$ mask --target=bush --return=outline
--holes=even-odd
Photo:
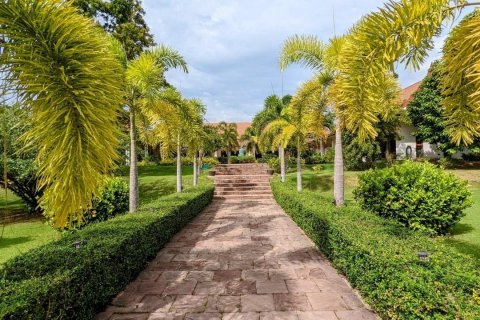
[[[376,141],[366,141],[360,142],[356,137],[349,133],[344,133],[344,146],[343,151],[345,166],[346,170],[365,170],[369,169],[373,167],[376,160],[380,159],[381,155],[381,151],[380,144]]]
[[[320,173],[324,170],[324,167],[321,165],[316,165],[312,167],[312,169],[315,173],[319,174]]]
[[[327,148],[323,157],[324,163],[333,163],[334,161],[335,152],[334,148]]]
[[[255,157],[251,156],[232,156],[230,157],[230,161],[232,164],[249,163],[256,163],[256,161]]]
[[[90,319],[143,270],[147,264],[170,239],[178,231],[209,204],[213,197],[213,186],[208,185],[185,190],[181,193],[161,197],[147,206],[143,206],[134,214],[121,215],[106,221],[89,225],[82,229],[66,233],[61,239],[30,251],[7,262],[0,271],[0,319]],[[80,241],[81,247],[77,250],[73,245],[74,241]]]
[[[444,234],[464,216],[463,210],[472,204],[471,195],[466,182],[462,181],[451,173],[446,172],[427,162],[419,163],[407,162],[384,169],[367,171],[359,176],[359,185],[354,191],[355,198],[359,201],[362,207],[384,217],[392,218],[413,229],[426,231],[431,234]]]
[[[218,165],[220,163],[218,159],[214,157],[203,157],[202,159],[202,163],[205,164],[212,166]]]
[[[270,169],[274,170],[275,173],[280,173],[281,171],[281,163],[280,158],[277,158],[273,157],[268,160],[268,164],[270,168]]]
[[[159,165],[166,166],[176,166],[177,164],[177,159],[175,158],[168,158],[161,160],[159,163]],[[182,157],[181,159],[182,165],[186,165],[190,166],[193,165],[193,160],[190,158]]]
[[[99,196],[95,197],[92,202],[92,209],[84,212],[83,220],[81,221],[76,220],[71,223],[57,229],[64,230],[75,229],[82,228],[91,223],[95,222],[104,221],[117,215],[125,213],[128,209],[129,199],[129,194],[128,185],[124,179],[117,177],[113,178],[108,176],[99,191]]]
[[[300,193],[295,192],[292,186],[282,184],[277,178],[271,182],[275,198],[282,207],[327,256],[338,270],[346,275],[352,285],[358,289],[368,304],[384,319],[480,319],[480,302],[478,298],[480,291],[480,274],[477,266],[473,259],[460,254],[441,243],[437,242],[422,234],[404,227],[394,220],[388,220],[354,206],[338,208],[332,205],[330,200],[319,196],[317,192],[305,190]],[[430,251],[430,259],[426,262],[419,261],[417,251]]]
[[[256,159],[257,163],[269,163],[269,160],[274,158],[278,158],[278,156],[276,154],[272,153],[264,153],[261,158]]]

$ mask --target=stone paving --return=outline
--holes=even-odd
[[[346,281],[317,250],[315,246],[278,205],[271,199],[254,200],[216,199],[202,213],[177,234],[137,278],[101,313],[95,318],[106,320],[151,320],[170,319],[199,320],[203,319],[246,320],[288,319],[305,320],[342,320],[377,319],[376,315],[368,309]]]

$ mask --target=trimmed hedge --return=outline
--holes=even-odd
[[[480,319],[480,273],[474,260],[458,253],[446,246],[418,232],[409,229],[392,220],[388,220],[365,211],[356,206],[337,208],[328,200],[311,191],[296,192],[293,188],[274,179],[271,183],[275,198],[282,207],[328,257],[339,271],[345,274],[353,286],[359,289],[365,299],[376,311],[384,319]],[[429,261],[423,263],[417,256],[418,251],[427,251],[431,253]]]
[[[137,213],[118,216],[107,221],[90,225],[80,230],[70,232],[59,240],[28,252],[7,262],[1,269],[0,290],[0,319],[92,319],[97,311],[104,306],[144,269],[146,265],[169,240],[178,231],[209,204],[213,197],[213,185],[209,185],[188,189],[179,194],[174,194],[159,198],[156,202],[140,208]],[[81,247],[76,250],[73,244],[76,241],[81,241]]]

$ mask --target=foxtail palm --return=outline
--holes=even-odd
[[[434,46],[433,38],[440,34],[447,21],[451,21],[467,6],[478,6],[479,2],[440,0],[419,1],[413,0],[390,1],[377,11],[364,17],[352,30],[340,67],[344,75],[338,83],[339,89],[345,92],[344,111],[347,127],[363,138],[374,137],[378,134],[375,125],[379,120],[377,114],[386,108],[380,103],[382,91],[388,75],[393,73],[394,65],[399,61],[414,69],[418,69]],[[480,136],[480,114],[477,107],[480,102],[480,45],[480,14],[475,12],[464,20],[453,30],[445,43],[441,82],[442,94],[446,97],[443,101],[449,130],[453,141],[458,144],[470,144],[474,138]]]
[[[219,129],[222,139],[223,149],[224,147],[227,153],[227,159],[228,163],[230,163],[230,159],[231,153],[232,152],[234,148],[238,148],[239,145],[238,140],[238,136],[237,125],[234,123],[219,122]]]
[[[258,137],[255,133],[252,127],[248,127],[245,132],[240,138],[241,141],[246,143],[246,148],[247,152],[251,152],[254,158],[256,156],[258,144]]]
[[[143,53],[135,60],[129,63],[126,71],[127,85],[127,104],[130,110],[130,123],[129,127],[130,137],[130,182],[129,211],[133,212],[137,209],[139,200],[138,187],[138,173],[136,149],[136,121],[137,113],[142,113],[150,118],[157,114],[164,113],[159,107],[158,99],[162,100],[161,90],[167,85],[164,76],[165,71],[172,68],[178,68],[188,73],[187,65],[183,57],[176,51],[166,46],[162,45],[151,49]]]
[[[3,50],[0,59],[3,75],[7,74],[21,103],[32,112],[32,127],[25,136],[26,149],[33,148],[38,150],[37,162],[40,176],[38,188],[45,188],[40,203],[56,226],[64,226],[75,220],[82,220],[84,209],[91,206],[92,195],[96,194],[103,175],[111,169],[117,157],[118,138],[120,134],[116,120],[122,101],[122,71],[109,39],[91,20],[80,15],[68,0],[11,0],[0,3],[0,19]]]
[[[313,36],[293,36],[285,41],[280,56],[280,68],[282,71],[289,65],[293,63],[297,63],[313,69],[317,76],[320,78],[324,75],[330,75],[330,80],[325,82],[326,87],[334,81],[337,73],[336,67],[344,42],[343,38],[336,38],[331,40],[329,45],[325,45],[322,41]],[[342,206],[344,203],[344,183],[343,152],[341,134],[342,136],[342,122],[337,113],[336,126],[336,137],[334,167],[334,198],[337,206]],[[334,99],[330,99],[329,103],[332,107],[336,106]],[[322,99],[322,96],[317,96],[318,101]],[[328,96],[333,98],[330,94]]]

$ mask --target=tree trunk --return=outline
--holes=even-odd
[[[254,145],[253,144],[252,151],[254,159],[256,159],[256,146]]]
[[[301,158],[301,153],[300,146],[301,148],[300,142],[300,138],[297,138],[297,191],[302,191],[302,177]]]
[[[323,140],[324,139],[320,139],[320,153],[323,157],[325,154],[325,150]]]
[[[230,148],[227,148],[227,163],[230,164],[230,159],[231,153]]]
[[[197,152],[195,152],[193,158],[193,186],[197,186],[198,182],[198,173],[197,156]]]
[[[136,140],[135,117],[135,111],[133,107],[130,107],[130,160],[129,183],[129,213],[135,212],[138,207],[139,200],[138,179],[138,172],[136,152]]]
[[[284,182],[285,182],[286,175],[285,158],[285,152],[284,148],[280,146],[279,149],[280,163],[281,177],[281,181]]]
[[[336,128],[335,145],[334,168],[334,198],[336,206],[343,206],[344,202],[344,166],[343,159],[342,136],[342,132],[339,124],[338,123]]]
[[[178,134],[177,139],[177,172],[176,176],[177,180],[177,192],[182,192],[182,170],[181,155],[181,151],[180,134]]]
[[[146,161],[149,155],[148,144],[145,144],[144,147],[144,158],[145,158],[144,160]]]

